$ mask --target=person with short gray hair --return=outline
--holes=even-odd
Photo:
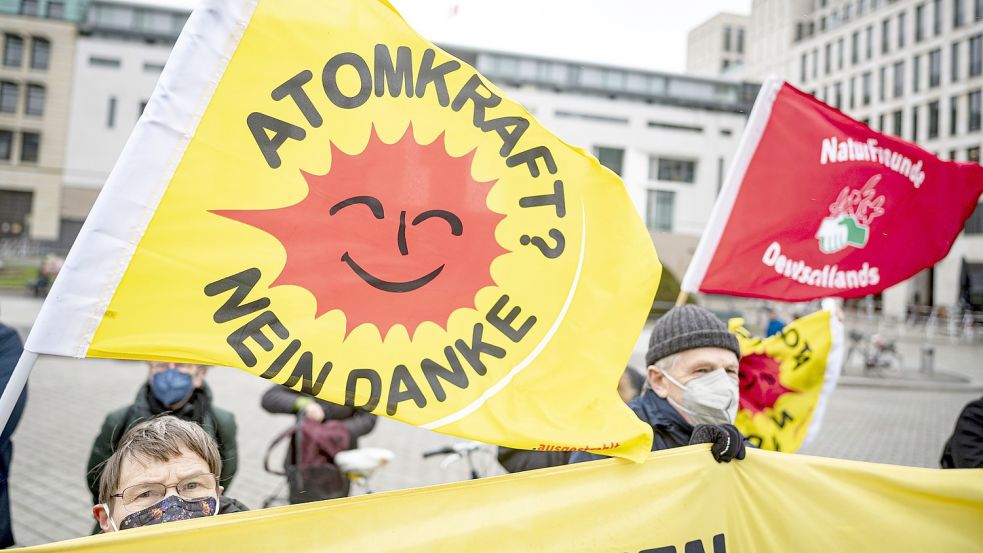
[[[738,369],[741,354],[738,341],[721,320],[708,310],[694,305],[684,305],[673,308],[657,321],[653,328],[646,357],[647,366],[646,391],[627,404],[640,419],[650,424],[653,430],[652,452],[698,443],[712,443],[711,451],[717,462],[727,462],[745,457],[745,438],[733,424],[739,404]],[[599,459],[601,455],[585,452],[575,452],[571,457],[570,463]]]
[[[218,483],[223,464],[215,440],[197,424],[170,416],[161,416],[137,424],[124,434],[117,449],[102,466],[99,481],[99,503],[93,507],[92,513],[102,531],[107,532],[180,520],[248,510],[245,506],[236,500],[222,496],[223,487]]]

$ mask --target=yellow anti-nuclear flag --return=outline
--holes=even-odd
[[[737,335],[742,354],[739,371],[740,381],[740,404],[735,424],[752,444],[763,449],[793,452],[808,444],[819,432],[826,404],[839,378],[844,360],[843,326],[835,314],[823,309],[793,321],[777,334],[763,339],[755,338],[744,326],[744,319],[730,319],[729,329]]]
[[[983,469],[948,470],[904,467],[749,450],[745,461],[715,463],[706,444],[656,452],[643,464],[608,459],[479,480],[180,521],[93,536],[24,549],[24,553],[87,553],[207,551],[315,553],[329,551],[496,553],[504,551],[563,552],[719,553],[734,552],[858,553],[879,552],[977,552],[983,537]]]
[[[206,0],[195,10],[176,45],[152,97],[71,252],[27,343],[28,351],[57,355],[182,361],[236,367],[297,390],[445,433],[527,449],[588,449],[641,461],[648,454],[652,432],[618,399],[616,384],[647,314],[661,271],[652,243],[620,180],[584,151],[563,143],[473,68],[417,35],[388,3],[380,0]]]

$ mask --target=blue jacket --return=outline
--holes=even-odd
[[[648,423],[653,429],[652,451],[664,450],[688,445],[694,428],[682,416],[668,401],[660,397],[651,390],[646,390],[643,394],[632,400],[627,404],[640,419]],[[580,451],[571,455],[570,463],[580,462],[605,458],[601,455]]]

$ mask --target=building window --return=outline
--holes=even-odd
[[[887,84],[886,79],[887,69],[886,65],[879,68],[879,100],[883,102],[886,100],[887,92]]]
[[[911,139],[914,143],[918,141],[919,125],[919,111],[920,111],[918,106],[912,106],[911,115]]]
[[[0,130],[0,160],[6,161],[10,161],[12,157],[13,136],[13,132],[9,130]]]
[[[22,133],[20,158],[21,162],[37,163],[39,159],[40,139],[39,133],[27,132]]]
[[[983,0],[974,0],[974,18],[976,21],[983,20]]]
[[[832,43],[827,43],[824,48],[824,72],[827,76],[831,73],[832,67]]]
[[[976,147],[971,147],[967,149],[967,161],[979,164],[980,162],[980,154],[981,150],[979,146],[974,146]]]
[[[46,10],[47,10],[46,17],[53,19],[64,19],[64,2],[55,2],[48,0]]]
[[[873,54],[873,25],[868,25],[865,30],[866,39],[865,43],[866,51],[866,59],[871,61]]]
[[[964,17],[963,0],[953,0],[953,28],[957,28],[961,27],[964,23]]]
[[[22,15],[35,16],[35,17],[39,15],[38,4],[38,0],[21,0],[20,13]]]
[[[856,77],[851,77],[849,81],[849,109],[853,110],[856,106]]]
[[[924,38],[924,11],[925,5],[921,4],[916,7],[915,12],[915,42],[921,42]]]
[[[675,192],[662,190],[648,190],[647,194],[646,211],[646,223],[649,230],[658,231],[671,232],[673,227],[673,219]]]
[[[800,60],[800,82],[805,83],[807,79],[807,54],[803,53]]]
[[[695,183],[696,162],[692,160],[687,160],[650,156],[649,178],[663,181],[687,183]]]
[[[837,69],[842,70],[844,66],[844,56],[845,42],[844,38],[840,38],[837,43]]]
[[[737,28],[736,33],[736,53],[744,53],[744,28]]]
[[[941,81],[941,49],[936,49],[929,52],[929,88],[939,87]]]
[[[861,79],[862,86],[861,87],[862,105],[867,107],[870,103],[872,98],[872,76],[871,72],[866,72],[862,74]]]
[[[902,137],[903,115],[903,110],[898,110],[892,113],[893,125],[893,134],[898,137]]]
[[[983,204],[978,204],[970,217],[965,224],[964,230],[966,234],[983,234]]]
[[[25,109],[25,113],[29,115],[43,115],[45,99],[45,89],[42,85],[30,84],[27,87],[27,92]]]
[[[971,77],[983,74],[983,34],[973,36],[969,40],[969,56],[970,60],[969,67],[969,74]]]
[[[839,110],[842,106],[842,83],[838,82],[833,85],[834,94],[833,105]]]
[[[7,113],[16,113],[17,109],[19,90],[18,86],[16,83],[8,81],[0,81],[0,112]]]
[[[894,64],[893,98],[899,98],[903,95],[904,89],[903,85],[904,83],[904,61],[899,61]]]
[[[851,36],[851,64],[855,65],[859,63],[860,55],[860,31],[854,31]]]
[[[951,82],[957,82],[959,78],[959,67],[960,63],[959,56],[959,42],[953,42],[951,45],[950,70],[951,68]]]
[[[983,113],[983,105],[980,104],[983,97],[980,90],[976,90],[969,93],[969,121],[968,128],[969,132],[981,131],[981,113]]]
[[[928,139],[936,139],[939,135],[939,114],[940,108],[938,100],[928,103]]]
[[[812,52],[812,78],[814,79],[818,77],[818,49],[814,48]]]
[[[143,71],[151,73],[159,73],[164,69],[164,64],[160,63],[146,62],[143,65]]]
[[[623,167],[624,149],[608,147],[596,146],[594,149],[595,156],[601,164],[620,176],[622,173]],[[115,98],[112,98],[113,103],[115,104]]]
[[[948,155],[948,159],[952,161],[957,161],[958,157],[957,154],[957,150],[953,149],[950,149]]]
[[[3,63],[5,66],[20,67],[22,63],[23,53],[23,38],[17,35],[7,33],[4,36],[4,42]]]
[[[717,194],[718,196],[722,188],[723,183],[725,174],[725,157],[719,157],[717,167]]]
[[[943,26],[942,23],[942,0],[933,0],[933,34],[936,36],[941,35]]]
[[[90,56],[89,61],[89,65],[98,67],[115,68],[119,68],[121,64],[121,60],[114,58],[107,58],[95,56]]]
[[[897,29],[897,43],[899,49],[905,47],[906,36],[905,32],[906,22],[906,12],[902,12],[898,14]]]
[[[958,112],[959,96],[952,96],[950,99],[950,125],[949,132],[950,136],[956,136],[958,129]]]
[[[115,124],[116,112],[117,98],[113,96],[108,99],[107,114],[107,128],[114,128]]]
[[[732,31],[730,26],[725,26],[723,36],[723,48],[725,52],[731,52],[731,35]]]
[[[886,123],[886,115],[882,113],[878,117],[878,130],[881,132],[887,132]]]
[[[883,19],[881,27],[881,53],[886,55],[889,51],[889,43],[890,19]]]
[[[45,39],[37,37],[32,37],[32,43],[30,61],[30,66],[32,69],[47,70],[49,66],[50,50],[50,42]]]
[[[143,115],[148,104],[148,101],[141,101],[140,103],[139,101],[138,112],[138,118]]]
[[[920,88],[920,79],[921,81],[920,73],[921,57],[917,55],[912,58],[913,67],[912,65],[913,70],[912,81],[913,92],[919,92]]]

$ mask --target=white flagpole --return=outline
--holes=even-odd
[[[749,115],[748,121],[739,143],[738,148],[720,193],[714,205],[706,228],[702,234],[694,255],[681,282],[681,292],[697,293],[703,281],[735,202],[749,164],[756,150],[771,115],[771,110],[778,93],[783,85],[783,80],[772,77],[763,83]]]
[[[13,371],[9,380],[0,397],[0,429],[6,428],[7,423],[38,358],[38,354],[24,349]]]

